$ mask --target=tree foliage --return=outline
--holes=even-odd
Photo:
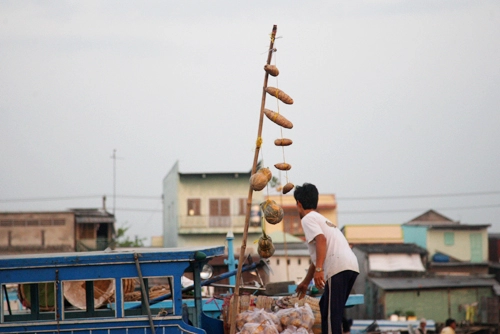
[[[130,228],[126,222],[123,226],[118,228],[117,231],[115,238],[114,243],[117,247],[144,247],[144,240],[147,238],[140,238],[136,235],[135,234],[133,240],[131,240],[130,236],[126,235],[126,233]]]

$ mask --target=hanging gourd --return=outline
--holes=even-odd
[[[280,114],[268,109],[264,109],[264,112],[268,119],[272,121],[276,124],[288,129],[292,129],[294,125],[290,121]]]
[[[294,102],[292,98],[281,90],[277,88],[273,87],[266,87],[265,90],[267,93],[277,98],[284,103],[287,104],[291,105]]]
[[[278,205],[275,201],[268,199],[266,201],[261,203],[260,205],[261,209],[263,212],[265,220],[269,223],[273,225],[277,224],[282,221],[282,220],[284,216],[284,211],[282,207]]]
[[[282,192],[284,194],[286,194],[294,188],[294,184],[289,182],[290,183],[288,183],[283,187]]]
[[[264,189],[267,184],[271,179],[272,178],[272,174],[269,168],[261,168],[254,174],[250,177],[250,183],[252,190],[257,191]]]
[[[293,143],[291,139],[285,138],[279,138],[274,141],[274,144],[277,146],[289,146]]]
[[[264,70],[270,75],[274,77],[278,76],[279,75],[279,71],[277,67],[274,65],[270,65],[266,64],[264,67]]]
[[[259,238],[257,251],[260,256],[267,259],[273,255],[275,251],[275,248],[272,242],[272,240],[270,236],[266,235],[264,231],[263,230],[263,235]]]
[[[274,165],[277,169],[285,171],[290,170],[292,166],[290,164],[286,163],[278,163]]]

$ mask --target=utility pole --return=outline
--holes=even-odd
[[[113,149],[113,154],[111,157],[113,160],[113,211],[113,215],[115,215],[116,201],[116,160],[119,159],[121,159],[116,156],[116,149]]]
[[[115,215],[116,201],[116,149],[113,149],[113,154],[111,157],[113,160],[113,215]]]

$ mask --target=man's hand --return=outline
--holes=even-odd
[[[297,296],[301,299],[305,297],[307,291],[308,285],[307,283],[302,282],[297,286],[296,290]]]
[[[314,275],[314,280],[315,286],[319,289],[323,289],[325,286],[324,272],[322,271],[320,272],[315,272]]]

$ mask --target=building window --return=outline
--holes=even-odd
[[[4,220],[5,221],[0,221],[0,226],[6,227],[10,227],[13,226],[13,222],[12,221]]]
[[[246,205],[247,199],[243,198],[240,198],[239,201],[239,215],[241,216],[245,216],[247,211],[247,203]]]
[[[298,265],[301,265],[301,259],[299,257],[298,261]]]
[[[283,221],[284,227],[285,232],[294,235],[304,235],[303,229],[302,229],[300,217],[297,212],[298,211],[294,210],[287,209],[284,213],[284,217]]]
[[[231,225],[230,212],[230,199],[209,199],[209,227],[228,227]]]
[[[276,261],[276,265],[279,265],[280,264],[280,260],[278,258]]]
[[[188,199],[187,205],[188,209],[188,216],[197,216],[201,215],[200,209],[200,205],[201,201],[198,197],[197,199]]]
[[[445,232],[444,235],[444,244],[448,246],[453,246],[454,244],[454,233],[452,232]]]
[[[44,246],[45,246],[45,230],[42,230],[41,233],[41,245]]]
[[[290,259],[287,259],[287,265],[290,265]]]
[[[12,245],[12,231],[8,231],[8,246],[11,247]]]
[[[95,225],[93,224],[80,224],[80,239],[94,239],[96,238],[95,229]]]

